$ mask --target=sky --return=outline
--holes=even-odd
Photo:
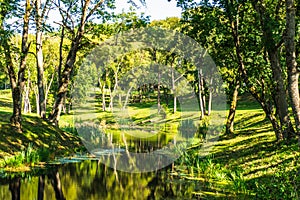
[[[139,3],[139,8],[135,8],[136,10],[135,12],[139,14],[140,13],[145,13],[145,16],[150,16],[150,21],[154,20],[165,19],[168,17],[180,17],[181,15],[181,8],[176,7],[176,0],[172,0],[171,2],[168,2],[168,0],[146,0],[146,6],[141,5],[138,0],[134,0],[134,2]],[[116,9],[113,11],[116,13],[120,13],[123,11],[129,11],[130,6],[131,5],[127,3],[127,0],[116,0]],[[53,27],[57,28],[60,26],[57,24],[53,22],[60,22],[61,20],[60,16],[57,10],[49,12],[49,16],[48,23],[52,24]]]
[[[165,19],[167,17],[175,17],[173,16],[180,17],[181,15],[181,8],[176,7],[176,1],[172,0],[174,1],[169,2],[166,0],[146,0],[146,7],[142,6],[138,9],[135,11],[138,13],[144,12],[147,15],[149,15],[151,20]],[[116,8],[115,12],[120,12],[124,9],[125,13],[129,8],[129,5],[127,4],[127,0],[116,0],[116,4],[117,10]],[[138,3],[138,0],[134,1]]]

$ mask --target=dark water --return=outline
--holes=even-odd
[[[36,170],[29,173],[15,174],[11,174],[6,177],[0,179],[0,200],[20,199],[23,200],[46,199],[90,200],[113,199],[124,199],[128,200],[135,199],[198,199],[193,194],[197,186],[194,182],[190,182],[171,175],[169,167],[156,172],[140,173],[127,173],[114,170],[102,164],[95,160],[86,160],[79,162],[56,165],[52,165],[43,170]]]

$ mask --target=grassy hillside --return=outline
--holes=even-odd
[[[10,90],[1,90],[0,93],[0,160],[0,167],[11,167],[15,165],[23,165],[24,159],[31,160],[30,163],[42,160],[47,160],[52,159],[57,156],[68,155],[72,154],[78,150],[81,146],[80,139],[69,133],[63,131],[42,120],[34,114],[23,115],[23,133],[16,132],[9,122],[12,111],[10,92]],[[42,158],[25,158],[31,154],[31,157],[44,157]]]
[[[257,103],[252,99],[248,97],[244,97],[239,101],[235,124],[235,134],[231,135],[223,135],[216,144],[209,156],[203,157],[199,154],[199,149],[193,149],[185,153],[176,166],[176,172],[179,176],[189,180],[196,181],[200,186],[197,191],[194,191],[195,195],[205,199],[234,199],[238,198],[245,199],[300,199],[300,174],[299,147],[296,139],[292,140],[289,145],[287,142],[276,143],[276,138],[269,121],[265,118],[264,113]]]

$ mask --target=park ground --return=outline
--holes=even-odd
[[[290,141],[276,142],[276,138],[271,126],[270,122],[266,119],[262,110],[256,102],[248,95],[240,97],[235,123],[235,133],[231,135],[222,135],[214,147],[210,155],[202,158],[198,153],[198,147],[193,148],[183,154],[181,158],[175,163],[175,167],[173,174],[179,176],[184,179],[203,183],[199,190],[194,191],[195,195],[204,198],[240,198],[250,199],[254,198],[259,199],[299,199],[300,193],[300,176],[299,147],[296,139]],[[29,170],[33,166],[63,156],[73,156],[76,152],[85,151],[78,137],[67,131],[72,129],[71,122],[72,116],[68,115],[62,115],[61,130],[38,118],[35,114],[26,114],[23,118],[23,133],[16,132],[9,124],[9,119],[12,112],[11,105],[10,90],[0,92],[0,166],[2,170],[14,171],[19,170]]]

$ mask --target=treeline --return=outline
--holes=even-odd
[[[299,76],[297,65],[297,59],[299,62],[299,51],[300,47],[299,38],[299,3],[293,0],[279,1],[270,1],[266,0],[262,1],[243,1],[220,0],[216,1],[203,1],[199,4],[189,1],[177,1],[185,10],[182,18],[184,29],[186,33],[202,44],[210,53],[219,67],[224,79],[227,84],[230,103],[230,109],[226,126],[227,133],[232,133],[238,93],[244,90],[248,91],[259,103],[272,124],[277,140],[288,139],[292,138],[299,134],[299,121],[300,117],[299,94],[298,82]],[[288,112],[290,107],[293,113]]]
[[[38,0],[14,1],[5,1],[1,2],[0,14],[1,54],[1,73],[6,72],[9,78],[13,99],[13,115],[11,119],[12,125],[21,130],[21,114],[25,102],[30,103],[28,95],[31,89],[35,93],[36,110],[41,117],[47,119],[54,124],[58,124],[60,114],[72,100],[70,93],[75,75],[79,75],[78,68],[92,48],[97,45],[103,40],[117,34],[142,27],[159,27],[179,31],[194,39],[205,48],[216,64],[226,86],[230,107],[226,125],[226,132],[230,134],[234,132],[234,118],[237,105],[238,93],[247,91],[258,101],[272,125],[278,140],[289,139],[299,135],[300,127],[300,113],[297,58],[299,62],[299,25],[299,4],[293,0],[279,1],[254,1],[250,0],[242,1],[221,0],[215,1],[201,1],[197,3],[193,1],[177,0],[178,4],[183,10],[181,19],[171,18],[164,20],[149,22],[149,17],[137,16],[134,11],[116,15],[110,10],[114,8],[114,1],[54,1],[48,0],[42,3]],[[169,52],[159,51],[150,48],[144,51],[132,52],[117,58],[104,68],[101,79],[96,80],[102,94],[110,95],[109,109],[113,109],[114,90],[119,83],[119,79],[131,69],[142,56],[144,62],[139,65],[147,65],[156,59],[160,59],[159,63],[171,66],[190,82],[198,98],[201,118],[210,112],[210,102],[213,95],[213,84],[208,80],[203,79],[203,73],[190,63]],[[173,102],[173,113],[176,109],[176,87],[167,88],[162,83],[157,86],[157,95],[161,96],[160,89],[163,95],[172,94]],[[57,9],[62,19],[55,24],[60,28],[55,31],[52,24],[47,24],[48,12],[53,9]],[[140,102],[144,91],[152,89],[148,88],[137,88]],[[11,17],[23,22],[16,24],[9,24]],[[106,111],[107,105],[103,95],[102,109]],[[46,118],[46,110],[49,105],[53,105]],[[159,96],[156,103],[160,103]]]
[[[130,29],[133,23],[138,27],[148,22],[148,18],[142,16],[138,17],[134,12],[120,14],[116,15],[111,11],[115,6],[113,0],[101,1],[57,1],[47,0],[42,2],[41,0],[9,1],[0,1],[0,12],[1,72],[7,74],[12,92],[13,106],[13,114],[11,118],[11,124],[20,131],[22,131],[21,120],[22,108],[29,108],[24,111],[30,111],[29,90],[35,91],[36,111],[43,118],[57,125],[61,113],[64,108],[71,82],[75,74],[76,68],[85,54],[90,49],[106,38],[122,30]],[[49,13],[55,10],[59,13],[61,19],[55,22],[59,27],[58,30],[54,28],[54,24],[48,24]],[[53,96],[53,107],[51,108],[48,116],[46,116],[46,106],[50,104],[48,97]],[[96,18],[99,23],[93,23]]]

